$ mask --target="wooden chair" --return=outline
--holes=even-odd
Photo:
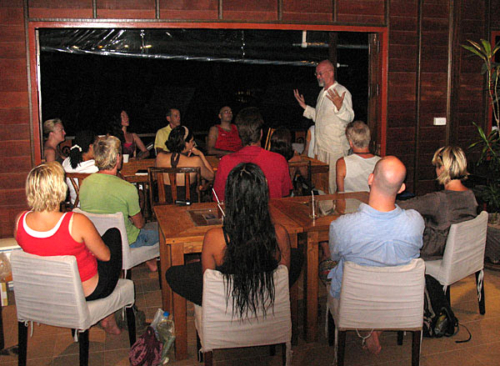
[[[71,204],[72,208],[79,207],[79,189],[84,179],[88,177],[91,173],[66,173],[66,181],[68,185],[70,192],[70,196]],[[74,193],[75,197],[74,201],[71,199]]]
[[[270,150],[271,144],[271,138],[274,133],[276,129],[272,128],[269,128],[267,134],[265,145],[264,149],[266,150]]]
[[[426,273],[437,279],[443,285],[443,289],[450,303],[450,286],[462,279],[474,273],[476,274],[477,292],[480,314],[485,315],[485,299],[483,282],[484,276],[484,257],[486,241],[488,214],[484,211],[474,219],[451,225],[448,235],[443,258],[439,260],[434,260],[426,261]]]
[[[425,271],[425,265],[423,259],[413,259],[408,265],[382,267],[362,266],[349,261],[345,262],[341,288],[340,299],[332,298],[328,287],[327,312],[327,324],[329,345],[335,344],[335,353],[338,366],[344,366],[346,331],[352,330],[369,332],[375,330],[412,331],[412,366],[419,365],[424,303]],[[398,336],[398,344],[402,344],[402,331]]]
[[[305,188],[304,182],[312,188],[313,186],[311,180],[311,160],[302,160],[295,162],[289,162],[289,166],[290,176],[294,187],[293,190],[293,196],[297,196],[310,195],[310,192],[304,192]]]
[[[184,175],[184,178],[186,190],[185,200],[192,202],[191,192],[189,188],[191,184],[191,174],[196,173],[196,182],[197,202],[201,202],[200,192],[201,178],[201,167],[166,168],[148,167],[149,183],[149,195],[151,207],[152,208],[157,205],[173,204],[178,200],[177,187],[178,189],[177,180],[180,174]],[[166,195],[165,188],[164,173],[169,175],[172,202],[168,202]]]

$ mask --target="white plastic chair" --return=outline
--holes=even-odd
[[[137,248],[130,248],[127,235],[123,214],[121,211],[114,214],[96,214],[87,212],[77,208],[72,211],[74,212],[83,214],[91,220],[101,236],[110,228],[116,228],[121,232],[122,246],[122,269],[124,270],[126,278],[131,279],[131,273],[130,269],[138,265],[154,258],[159,257],[159,242],[152,246],[145,246]]]
[[[344,366],[346,331],[353,330],[365,331],[382,330],[412,331],[412,366],[419,365],[423,320],[425,276],[425,265],[423,259],[414,259],[408,265],[382,267],[362,266],[352,262],[345,262],[340,299],[333,299],[328,290],[327,312],[328,320],[327,324],[330,346],[335,340],[335,352],[338,366]],[[398,344],[402,344],[402,331],[398,336]]]
[[[476,274],[477,294],[479,306],[480,314],[485,315],[485,300],[483,283],[484,277],[484,258],[486,241],[488,214],[484,211],[474,219],[451,225],[447,239],[445,250],[442,259],[436,260],[426,261],[426,273],[437,279],[443,286],[443,290],[450,302],[450,290],[449,286],[474,273]]]
[[[29,254],[22,251],[14,251],[11,257],[18,323],[19,351],[18,365],[26,366],[27,350],[27,325],[34,322],[76,330],[74,339],[80,341],[80,365],[88,365],[89,339],[89,328],[104,318],[122,308],[127,307],[127,319],[129,330],[129,340],[131,345],[136,341],[135,327],[135,316],[132,308],[135,298],[133,281],[120,279],[115,289],[109,296],[105,298],[86,302],[75,256],[59,256],[45,257]]]
[[[292,334],[288,276],[288,269],[281,264],[274,272],[275,297],[274,306],[268,308],[264,318],[262,307],[258,305],[256,315],[252,314],[242,320],[238,315],[233,316],[233,306],[232,297],[226,300],[226,295],[232,291],[226,291],[226,284],[222,273],[214,270],[206,270],[203,277],[203,298],[202,307],[195,305],[195,324],[201,345],[201,351],[204,355],[205,365],[212,365],[212,350],[219,349],[284,344],[283,351],[283,364],[291,365],[291,338]]]

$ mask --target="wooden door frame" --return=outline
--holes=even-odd
[[[378,108],[377,134],[381,147],[380,152],[383,157],[386,152],[387,110],[388,80],[388,27],[362,26],[309,25],[302,24],[248,23],[177,22],[173,23],[165,22],[146,22],[142,21],[132,22],[130,20],[96,21],[85,19],[55,22],[51,21],[28,21],[28,65],[30,84],[29,102],[31,114],[30,118],[32,138],[32,161],[38,165],[42,159],[42,136],[40,114],[40,89],[38,46],[37,30],[43,28],[122,28],[126,29],[147,28],[153,29],[172,28],[201,29],[236,29],[317,31],[377,33],[380,41],[380,48],[379,61],[381,66],[379,70],[380,74],[380,98]]]

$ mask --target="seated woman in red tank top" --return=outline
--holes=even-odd
[[[84,295],[88,301],[106,297],[113,292],[121,272],[122,261],[121,252],[121,240],[119,231],[115,228],[108,230],[102,238],[97,231],[93,224],[86,216],[76,213],[60,213],[60,203],[64,201],[68,189],[64,179],[64,172],[62,166],[56,162],[48,162],[31,169],[26,181],[26,192],[28,204],[32,210],[23,212],[17,216],[14,237],[25,252],[41,256],[72,255],[76,258]],[[100,321],[103,328],[110,334],[121,334],[113,314]]]

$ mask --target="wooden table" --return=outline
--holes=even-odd
[[[204,235],[210,229],[221,225],[215,225],[197,226],[188,211],[212,210],[216,215],[218,209],[216,203],[199,203],[189,206],[180,206],[172,205],[156,206],[154,209],[159,226],[160,246],[160,274],[162,289],[162,299],[163,309],[173,314],[176,328],[175,352],[177,361],[187,358],[187,328],[186,299],[172,292],[165,278],[165,273],[171,266],[184,264],[184,255],[190,253],[201,253]],[[288,218],[284,213],[270,205],[270,211],[273,222],[283,225],[289,233],[292,247],[297,247],[297,234],[303,231],[295,221]],[[296,301],[292,301],[292,324],[296,324],[297,312],[297,306]],[[297,299],[297,283],[291,289],[292,300]]]
[[[278,209],[299,225],[302,229],[303,233],[307,236],[306,253],[306,271],[305,269],[306,282],[304,291],[306,298],[306,323],[304,327],[307,341],[309,342],[317,340],[318,324],[318,295],[319,291],[318,270],[319,242],[324,241],[328,241],[330,223],[340,217],[345,211],[342,209],[338,210],[342,202],[346,203],[340,199],[354,199],[368,203],[369,192],[356,192],[354,193],[340,193],[329,195],[315,196],[316,201],[327,201],[338,200],[337,209],[334,214],[321,217],[314,220],[311,217],[311,197],[291,197],[271,200],[270,206]],[[346,201],[350,203],[353,201]]]

